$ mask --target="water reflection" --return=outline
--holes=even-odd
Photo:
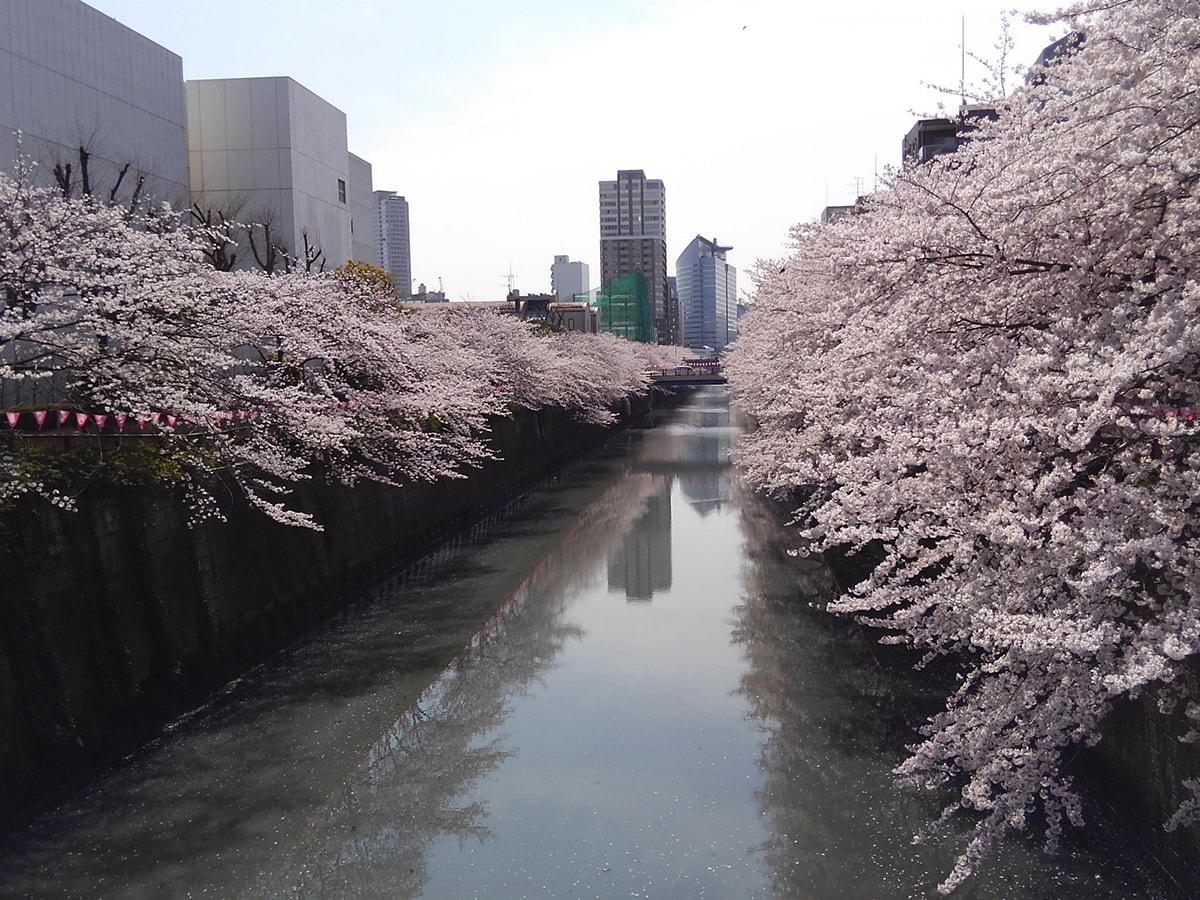
[[[734,498],[747,536],[745,590],[734,628],[734,639],[746,648],[747,667],[738,691],[749,700],[763,737],[760,760],[765,782],[757,794],[772,831],[763,846],[775,897],[933,897],[966,839],[965,826],[930,844],[914,845],[912,837],[952,800],[947,794],[918,795],[896,789],[889,771],[904,759],[904,748],[919,738],[917,728],[939,708],[949,689],[949,673],[913,671],[914,658],[898,648],[884,648],[875,643],[876,636],[821,610],[834,590],[827,572],[818,563],[792,558],[787,551],[795,543],[779,525],[780,515],[736,484]],[[1092,809],[1089,830],[1067,834],[1061,854],[1047,857],[1032,836],[1012,836],[953,897],[958,898],[1163,898],[1177,896],[1172,885],[1163,883],[1113,825]]]
[[[604,577],[606,592],[624,593],[629,601],[647,601],[672,592],[672,535],[680,529],[671,512],[675,482],[711,476],[685,473],[695,459],[707,469],[728,468],[728,458],[713,456],[710,447],[694,451],[697,436],[666,429],[631,436],[633,458],[655,463],[624,471],[581,518],[417,703],[380,739],[339,795],[325,808],[279,870],[304,873],[291,890],[306,896],[471,896],[474,888],[498,896],[528,896],[526,881],[546,882],[548,862],[535,862],[512,847],[536,846],[547,859],[562,859],[570,843],[570,870],[557,872],[562,890],[607,895],[619,880],[637,876],[613,863],[613,839],[626,824],[579,821],[582,809],[613,820],[646,812],[614,797],[624,795],[632,767],[647,769],[636,733],[656,734],[669,743],[675,733],[662,730],[667,717],[628,683],[630,661],[597,658],[576,644],[602,645],[614,626],[623,653],[629,652],[617,620],[594,617],[579,609],[598,596],[596,579]],[[570,708],[546,712],[546,679],[569,683],[571,668],[587,670],[586,699],[570,688],[563,693]],[[659,634],[650,679],[662,689],[661,665],[673,666]],[[263,897],[280,893],[278,877],[260,878],[254,892]],[[691,756],[691,747],[658,754],[669,769],[680,750]],[[679,474],[663,472],[672,456],[683,461]],[[742,752],[737,765],[751,772],[754,757]],[[558,830],[563,820],[574,820],[574,836]],[[548,783],[570,787],[541,796]],[[603,782],[607,796],[593,796],[593,787]],[[591,840],[577,841],[589,828],[597,830]],[[731,594],[718,595],[718,602],[729,605]],[[739,722],[745,710],[735,702]],[[645,854],[650,841],[636,845]]]
[[[608,559],[608,591],[616,593],[623,592],[629,602],[649,602],[655,591],[669,591],[672,583],[672,523],[670,498],[673,479],[668,476],[649,476],[657,489],[645,500],[644,508]]]
[[[832,589],[822,569],[791,559],[776,515],[740,486],[726,458],[740,431],[717,388],[645,428],[616,435],[606,452],[570,470],[502,518],[387,584],[327,633],[231,685],[226,693],[165,733],[161,741],[22,834],[0,856],[1,896],[429,897],[926,897],[952,864],[953,845],[912,846],[910,836],[945,800],[897,793],[890,773],[921,720],[937,707],[937,685],[877,651],[853,626],[818,611]],[[1091,832],[1054,860],[1015,840],[957,897],[1170,897],[1103,837]]]
[[[561,622],[561,599],[580,570],[570,563],[586,563],[594,551],[577,531],[559,550],[562,564],[539,566],[415,703],[383,734],[327,804],[311,814],[306,833],[257,880],[252,896],[275,896],[289,892],[308,897],[418,896],[428,877],[425,850],[434,839],[450,835],[459,842],[494,839],[486,823],[488,809],[482,800],[463,799],[473,785],[511,755],[495,732],[508,714],[507,697],[529,690],[567,642],[582,637],[579,629]]]

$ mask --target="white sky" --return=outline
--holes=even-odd
[[[967,51],[992,60],[1005,4],[985,0],[831,0],[425,0],[243,0],[238,4],[168,3],[161,0],[87,0],[94,7],[183,57],[185,78],[289,75],[347,114],[350,150],[373,164],[374,189],[396,190],[410,201],[413,278],[436,290],[440,278],[449,299],[502,299],[510,270],[522,293],[548,292],[554,254],[589,263],[593,288],[599,280],[598,183],[629,167],[665,181],[669,268],[697,233],[731,246],[742,294],[752,287],[747,271],[756,259],[783,256],[791,225],[816,218],[825,205],[852,203],[857,186],[869,191],[876,172],[898,164],[901,140],[918,113],[933,113],[944,98],[923,83],[959,85],[964,17]],[[1027,66],[1059,32],[1028,26],[1014,17],[1012,63]],[[980,82],[983,68],[967,58],[967,82]]]

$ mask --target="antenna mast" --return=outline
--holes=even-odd
[[[965,14],[961,21],[961,44],[960,42],[961,58],[960,87],[960,106],[966,106],[965,89],[965,60],[966,56],[965,45]]]

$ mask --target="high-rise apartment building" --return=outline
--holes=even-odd
[[[391,275],[394,286],[402,298],[408,298],[412,293],[411,252],[409,221],[409,205],[405,198],[391,191],[381,191],[374,192],[379,242],[378,265]]]
[[[662,180],[647,179],[643,170],[619,170],[616,180],[599,181],[601,281],[605,283],[638,270],[647,280],[658,342],[674,344],[680,340],[678,308],[673,308],[667,288],[667,262],[665,216],[665,190]]]
[[[569,302],[573,296],[586,293],[590,290],[589,275],[589,268],[587,264],[579,261],[571,261],[567,255],[556,255],[551,270],[551,291],[560,302]]]
[[[676,263],[676,282],[683,323],[683,338],[687,346],[696,349],[707,347],[720,352],[738,336],[737,313],[736,269],[726,262],[726,252],[733,248],[719,245],[698,235],[679,257]]]

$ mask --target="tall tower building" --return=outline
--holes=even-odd
[[[389,273],[398,294],[403,298],[408,298],[412,293],[411,256],[410,248],[409,207],[405,197],[397,195],[394,191],[374,191],[379,240],[379,265]]]
[[[679,311],[672,306],[667,286],[667,268],[665,216],[665,190],[662,180],[647,179],[643,170],[619,170],[615,181],[599,181],[601,273],[602,284],[639,270],[647,280],[658,343],[674,344],[679,342]]]
[[[691,348],[709,347],[719,352],[735,340],[738,334],[737,315],[736,269],[726,262],[726,252],[732,249],[697,235],[676,261],[676,282],[683,323],[683,341]]]
[[[586,293],[590,290],[589,275],[589,267],[585,262],[571,261],[567,255],[555,255],[551,271],[551,291],[559,301],[570,301],[574,295]]]

